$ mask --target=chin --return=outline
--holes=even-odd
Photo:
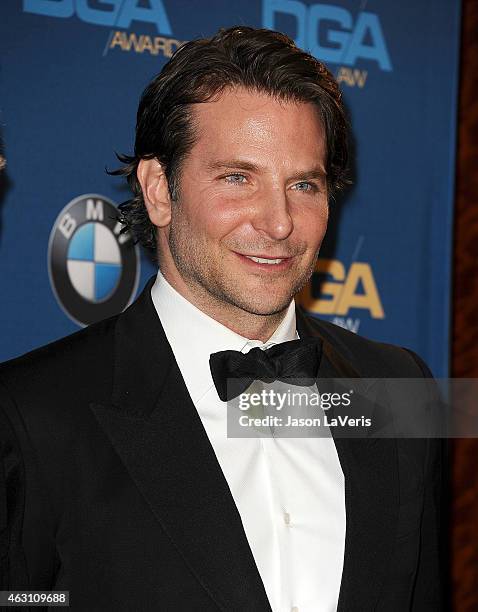
[[[279,313],[288,307],[296,292],[294,284],[289,282],[285,283],[273,283],[257,282],[257,279],[250,283],[249,279],[239,278],[226,278],[223,276],[220,278],[216,278],[214,283],[208,283],[208,291],[220,300],[230,304],[248,313],[264,316],[273,315]]]
[[[235,305],[249,313],[264,316],[270,316],[279,313],[288,307],[293,297],[288,294],[280,298],[271,299],[270,294],[261,299],[260,295],[255,295],[253,299],[245,300],[243,296],[234,300]]]

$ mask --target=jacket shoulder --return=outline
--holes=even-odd
[[[334,324],[302,311],[308,322],[315,331],[331,344],[334,349],[345,359],[350,362],[362,377],[412,377],[431,376],[429,369],[420,357],[410,349],[387,343],[379,342],[366,338]]]
[[[108,366],[112,366],[114,333],[118,314],[72,334],[29,352],[23,355],[0,364],[0,382],[14,397],[35,395],[41,400],[53,392],[75,388],[79,390],[86,381],[100,389],[111,376],[107,372]]]

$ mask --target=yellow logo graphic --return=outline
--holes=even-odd
[[[372,318],[383,319],[385,315],[376,283],[370,265],[362,262],[353,262],[347,272],[343,264],[339,260],[327,259],[318,259],[314,274],[329,276],[330,280],[326,279],[320,283],[320,296],[313,295],[313,283],[309,283],[297,296],[299,303],[310,312],[320,314],[346,316],[352,308],[368,310]],[[364,291],[358,292],[360,285]]]

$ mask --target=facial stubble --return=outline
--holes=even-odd
[[[176,200],[173,205],[172,215],[168,240],[172,258],[179,273],[191,292],[202,307],[213,312],[219,308],[232,311],[239,309],[249,314],[263,316],[271,316],[283,312],[289,305],[293,297],[308,283],[315,268],[318,252],[305,270],[299,270],[289,289],[283,297],[277,297],[272,304],[265,304],[262,297],[255,301],[255,297],[253,290],[246,298],[241,291],[241,275],[236,278],[232,275],[225,275],[219,266],[215,265],[221,259],[208,257],[210,248],[204,239],[197,241],[201,236],[189,223],[182,210],[180,201]],[[280,276],[276,279],[280,283]]]

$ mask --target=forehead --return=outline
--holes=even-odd
[[[279,100],[264,93],[237,88],[226,90],[217,98],[209,102],[193,105],[193,111],[197,128],[197,140],[191,152],[209,159],[225,154],[232,155],[265,156],[273,163],[279,156],[283,163],[295,159],[296,163],[308,163],[311,158],[324,163],[325,155],[325,134],[318,110],[312,103]]]

